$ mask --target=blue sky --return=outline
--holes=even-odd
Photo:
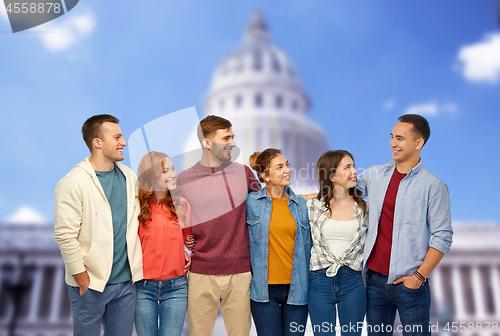
[[[202,102],[208,90],[213,70],[222,58],[240,44],[252,10],[260,8],[267,22],[273,43],[286,52],[296,65],[304,87],[312,102],[309,117],[321,124],[333,149],[347,149],[354,154],[359,169],[390,161],[389,135],[399,115],[410,112],[424,113],[431,125],[431,138],[422,153],[424,167],[449,184],[453,221],[500,222],[498,131],[500,124],[500,27],[496,13],[499,3],[492,1],[445,0],[441,1],[355,1],[310,0],[262,1],[130,1],[110,2],[82,0],[71,12],[53,21],[22,33],[12,34],[5,16],[0,14],[0,145],[2,157],[0,168],[3,178],[0,189],[0,222],[5,221],[23,207],[31,208],[51,223],[53,215],[53,191],[58,180],[89,153],[80,134],[81,124],[93,114],[107,113],[117,116],[126,138],[141,125],[166,114],[194,105],[201,117],[204,113]]]

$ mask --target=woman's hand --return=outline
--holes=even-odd
[[[186,273],[190,270],[191,262],[191,258],[189,254],[185,251],[184,250],[185,256],[185,262],[184,273]]]
[[[192,235],[190,235],[186,237],[185,244],[186,248],[188,248],[188,250],[192,251],[196,243],[196,241]]]

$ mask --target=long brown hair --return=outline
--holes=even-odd
[[[337,150],[333,151],[328,151],[322,154],[317,163],[317,174],[319,182],[319,192],[317,196],[318,200],[324,199],[325,205],[330,214],[331,213],[330,202],[334,195],[333,181],[331,181],[331,177],[336,174],[338,166],[345,156],[349,156],[354,161],[353,156],[348,152],[344,150]],[[363,215],[365,215],[367,206],[366,201],[361,196],[361,192],[356,187],[348,189],[349,196],[352,196],[356,203],[360,206],[363,211]]]
[[[165,153],[150,151],[141,160],[138,170],[139,189],[138,196],[137,195],[140,205],[140,213],[138,217],[139,222],[143,225],[151,218],[152,211],[150,205],[151,200],[153,193],[155,184],[154,180],[164,172],[164,161],[169,158]],[[175,221],[179,220],[184,221],[186,217],[185,211],[187,206],[186,202],[180,200],[180,192],[179,187],[172,191],[168,190],[167,186],[165,185],[167,193],[165,198],[159,202],[160,209],[164,203],[170,212],[170,218]]]

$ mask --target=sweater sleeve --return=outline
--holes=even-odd
[[[82,197],[80,188],[77,182],[73,179],[69,177],[65,177],[58,182],[54,195],[55,203],[55,212],[54,216],[55,228],[55,232],[54,237],[59,247],[67,269],[71,275],[82,273],[86,270],[79,242],[77,240],[80,231],[83,215]]]
[[[260,182],[257,180],[254,174],[251,169],[247,166],[245,164],[245,171],[247,178],[248,193],[252,192],[259,191],[262,189]]]
[[[192,231],[191,226],[192,226],[191,217],[191,208],[190,204],[186,201],[187,206],[186,209],[186,214],[185,212],[186,218],[182,225],[183,238],[185,242],[185,240],[187,236],[192,235]]]

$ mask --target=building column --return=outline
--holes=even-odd
[[[52,291],[51,306],[50,305],[49,321],[53,323],[60,321],[60,310],[62,298],[62,294],[64,282],[64,277],[65,271],[64,266],[57,265],[54,277],[54,282]]]
[[[494,315],[496,319],[496,320],[500,320],[500,277],[499,266],[495,264],[491,266],[490,271],[490,281],[492,289],[493,298],[494,310]]]
[[[0,297],[1,297],[3,290],[3,277],[2,268],[3,268],[1,264],[0,266]]]
[[[480,269],[478,265],[472,265],[471,268],[471,279],[473,294],[473,298],[475,310],[475,317],[479,320],[484,321],[487,317],[486,306],[483,287],[483,283],[481,279]]]
[[[465,321],[466,319],[465,301],[464,299],[465,295],[463,287],[462,276],[460,273],[459,265],[453,265],[451,269],[452,271],[452,284],[455,313],[455,320],[460,321]]]
[[[2,297],[4,289],[3,283],[3,279],[2,268],[0,264],[0,297]],[[5,319],[0,318],[0,323],[4,323],[3,322]],[[6,299],[5,297],[4,300]]]
[[[430,283],[432,286],[432,292],[433,300],[437,305],[437,310],[436,310],[438,314],[446,309],[447,304],[445,297],[445,290],[443,285],[442,268],[438,266],[431,274],[432,281]]]
[[[44,269],[44,265],[40,265],[36,270],[32,286],[32,291],[31,289],[30,297],[29,310],[27,318],[28,322],[31,323],[38,321],[40,301],[42,294],[42,289]]]

